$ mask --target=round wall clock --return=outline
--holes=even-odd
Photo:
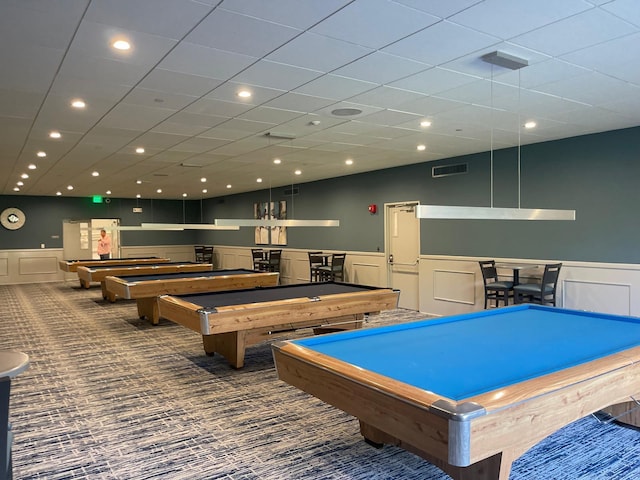
[[[16,208],[6,208],[0,215],[0,222],[2,226],[9,230],[16,230],[20,228],[24,225],[26,218],[24,213],[20,210]]]

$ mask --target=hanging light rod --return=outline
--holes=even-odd
[[[141,223],[142,230],[239,230],[239,226],[232,225],[226,226],[221,226],[209,224],[186,224],[155,223]]]
[[[218,226],[256,227],[339,227],[339,220],[274,220],[246,219],[215,219],[214,224]]]
[[[577,218],[575,210],[541,209],[505,208],[483,207],[457,206],[425,205],[417,205],[416,210],[416,217],[422,219],[450,219],[483,220],[566,220],[573,221]]]

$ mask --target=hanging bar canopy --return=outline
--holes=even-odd
[[[339,227],[339,220],[296,220],[292,219],[288,220],[271,220],[267,219],[263,220],[259,219],[215,219],[213,223],[217,226],[257,227]]]
[[[184,224],[156,223],[141,223],[142,230],[213,230],[239,230],[239,226],[230,225],[228,226],[221,226],[210,224]]]
[[[416,217],[422,219],[458,219],[481,220],[566,220],[573,221],[577,218],[575,210],[543,209],[507,208],[481,207],[459,206],[427,205],[418,205],[416,208]]]

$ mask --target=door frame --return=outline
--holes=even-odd
[[[406,200],[408,201],[388,202],[384,203],[384,249],[386,272],[387,286],[391,286],[392,280],[391,263],[389,262],[390,248],[391,227],[390,220],[391,215],[390,214],[392,208],[403,207],[401,206],[414,207],[420,205],[420,201],[416,200]],[[416,218],[418,223],[417,234],[417,246],[416,259],[418,263],[418,285],[416,294],[418,301],[418,308],[420,304],[420,279],[419,267],[420,251],[420,220]]]

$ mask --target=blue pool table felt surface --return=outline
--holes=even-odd
[[[353,331],[292,341],[296,344],[340,360],[456,401],[492,391],[619,352],[640,345],[640,319],[530,305],[523,305],[483,311],[474,314],[425,320],[398,325]]]

